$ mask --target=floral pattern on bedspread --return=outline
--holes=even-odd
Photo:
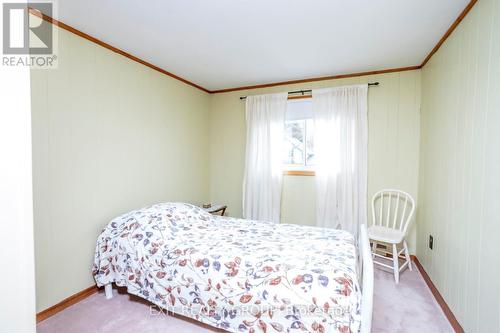
[[[193,205],[178,203],[166,203],[152,206],[125,214],[112,220],[99,237],[96,248],[93,273],[98,286],[113,282],[127,288],[129,293],[142,297],[162,308],[232,332],[358,332],[360,324],[360,291],[356,271],[356,251],[353,236],[345,231],[214,216]]]

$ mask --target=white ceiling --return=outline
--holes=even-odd
[[[59,0],[57,6],[55,18],[75,28],[210,90],[307,78],[419,65],[466,6],[469,0],[314,0],[307,1],[289,0],[151,0],[147,1],[131,0]]]

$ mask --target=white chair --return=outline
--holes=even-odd
[[[412,197],[407,193],[399,190],[385,189],[376,193],[372,199],[372,224],[368,229],[368,234],[369,238],[372,243],[372,254],[374,259],[379,258],[392,261],[392,266],[384,263],[375,259],[373,263],[393,270],[396,283],[399,283],[399,274],[407,265],[411,272],[412,268],[411,261],[406,240],[407,232],[415,210],[415,203]],[[386,245],[385,249],[377,248],[379,243]],[[400,267],[398,259],[403,259],[404,262]],[[402,245],[401,250],[398,250],[398,245]],[[390,248],[392,244],[392,254]]]

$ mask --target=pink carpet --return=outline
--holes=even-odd
[[[223,332],[221,331],[182,317],[169,315],[159,314],[156,308],[151,315],[150,304],[136,297],[114,291],[116,296],[108,302],[102,293],[96,294],[70,307],[37,325],[37,333],[49,333],[118,332],[122,333],[143,332],[166,332],[185,333]],[[407,270],[402,274],[400,284],[396,285],[391,274],[375,269],[375,288],[372,333],[452,333],[453,330],[426,285],[418,271],[415,267],[412,272]]]

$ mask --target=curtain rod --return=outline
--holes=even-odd
[[[306,93],[310,93],[313,91],[311,90],[297,90],[299,91],[294,91],[288,92],[289,96],[291,94],[300,94],[304,95]],[[368,86],[377,86],[381,83],[377,82],[372,82],[374,83],[368,83]],[[244,96],[240,97],[240,100],[243,100],[247,98],[247,96]]]

